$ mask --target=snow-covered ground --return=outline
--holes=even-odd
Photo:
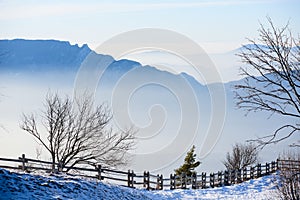
[[[73,199],[104,199],[108,200],[119,199],[187,199],[269,199],[275,199],[276,189],[273,182],[273,176],[267,176],[257,179],[248,181],[237,185],[217,188],[193,190],[173,190],[149,191],[142,189],[134,189],[110,184],[90,179],[85,179],[73,176],[44,174],[40,173],[36,174],[21,173],[11,172],[0,168],[0,199],[6,200],[11,199]]]

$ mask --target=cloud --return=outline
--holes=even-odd
[[[66,5],[28,5],[12,6],[8,6],[1,9],[0,18],[1,20],[18,19],[22,19],[39,17],[56,16],[64,15],[69,14],[76,14],[74,13],[85,11],[85,10],[86,9],[79,5],[70,5],[64,4]]]
[[[214,1],[201,1],[179,2],[175,1],[171,2],[167,2],[129,3],[93,3],[93,4],[73,2],[71,3],[53,3],[33,4],[23,3],[15,4],[17,3],[12,4],[8,2],[3,2],[0,4],[1,8],[0,16],[0,20],[21,19],[41,17],[49,17],[58,16],[79,14],[98,13],[111,13],[126,12],[143,11],[147,11],[165,9],[188,8],[215,6],[226,6],[233,5],[252,4],[256,4],[270,2],[272,1],[268,0],[241,1],[231,0],[216,0]]]

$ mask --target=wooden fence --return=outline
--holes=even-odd
[[[145,188],[149,190],[176,189],[184,189],[189,188],[193,189],[210,188],[233,185],[239,183],[252,179],[261,177],[275,172],[279,169],[285,169],[291,166],[299,172],[300,168],[300,161],[286,160],[278,160],[270,163],[260,164],[244,169],[229,171],[221,171],[214,173],[207,173],[195,174],[191,176],[187,176],[183,174],[179,176],[172,174],[169,177],[165,178],[160,174],[155,175],[146,171],[142,173],[136,173],[132,170],[122,171],[105,168],[100,165],[93,166],[69,167],[67,166],[63,169],[70,169],[69,174],[74,175],[78,175],[90,178],[96,178],[99,180],[108,180],[119,185],[121,185],[133,188]],[[52,172],[52,162],[26,158],[24,154],[17,159],[4,158],[0,158],[0,168],[15,169],[30,172],[36,170],[40,170],[48,172]],[[60,164],[55,163],[56,168],[58,168]],[[11,165],[4,165],[4,163],[8,163]],[[12,164],[17,162],[14,166]]]
[[[280,159],[278,163],[278,168],[283,171],[284,170],[299,172],[300,172],[300,160],[286,160]]]

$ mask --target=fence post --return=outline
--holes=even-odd
[[[234,170],[233,169],[230,173],[230,184],[235,184],[236,175],[236,171]]]
[[[257,178],[261,177],[261,164],[257,164]]]
[[[146,177],[147,177],[146,171],[144,171],[143,180],[143,187],[146,188],[147,188],[147,181]]]
[[[150,174],[148,170],[148,172],[144,171],[144,182],[143,186],[148,190],[150,190]]]
[[[131,173],[132,177],[131,175],[132,180],[131,178],[132,184],[132,188],[136,188],[134,186],[135,183],[134,178],[136,175],[132,169],[132,175]]]
[[[134,172],[129,170],[128,171],[128,187],[129,187],[133,188],[134,186]]]
[[[170,175],[170,190],[176,189],[175,188],[175,175],[171,174]]]
[[[214,188],[214,173],[210,173],[210,187]]]
[[[160,190],[163,190],[163,175],[161,173],[160,178]]]
[[[129,169],[128,172],[128,187],[131,187],[131,176],[130,178],[131,174],[130,176],[131,173]]]
[[[170,190],[173,190],[173,177],[171,173],[170,176]]]
[[[22,154],[22,156],[18,158],[22,161],[22,170],[25,171],[26,171],[26,164],[24,164],[28,162],[27,161],[25,157],[25,154]]]
[[[157,179],[156,190],[160,190],[160,184],[161,186],[160,181],[160,176],[161,175],[157,174]]]
[[[242,176],[241,178],[242,174],[242,170],[240,169],[238,169],[237,172],[237,183],[241,183],[242,181]]]
[[[276,161],[272,161],[271,164],[271,171],[273,174],[276,170]]]
[[[250,167],[250,179],[254,179],[254,167]]]
[[[58,164],[58,172],[62,172],[63,170],[63,165],[61,161],[59,161]]]
[[[150,186],[150,174],[148,170],[147,173],[147,189],[150,190],[151,189]]]
[[[224,185],[227,186],[229,185],[229,172],[230,171],[226,170],[224,172]]]
[[[98,173],[97,177],[99,180],[103,180],[102,175],[101,177],[102,170],[102,166],[100,165],[96,165],[96,169]]]
[[[272,173],[276,172],[277,168],[276,170],[276,161],[273,161],[272,164]]]
[[[195,173],[193,173],[191,177],[192,181],[192,189],[197,189],[197,174]]]
[[[201,181],[201,185],[202,189],[206,188],[206,173],[202,172]]]
[[[157,184],[156,189],[158,190],[162,190],[163,188],[163,175],[161,175],[157,174]]]
[[[270,164],[268,163],[266,163],[266,175],[269,175],[270,173]]]
[[[271,170],[270,168],[271,172],[272,174],[275,170],[274,171],[275,166],[275,162],[273,160],[271,163]]]
[[[181,179],[181,189],[186,189],[186,184],[187,186],[186,180],[187,182],[187,177],[186,173],[183,173],[180,175]]]
[[[221,187],[223,185],[222,180],[222,173],[223,175],[222,171],[218,171],[218,186]]]
[[[242,181],[246,181],[247,179],[247,168],[244,168],[242,171]]]

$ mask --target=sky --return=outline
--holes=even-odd
[[[0,0],[0,39],[12,39],[16,38],[39,39],[49,39],[66,40],[74,43],[83,44],[87,43],[91,48],[95,48],[103,42],[120,33],[141,28],[160,28],[175,31],[184,35],[195,41],[208,53],[217,53],[226,52],[239,47],[243,44],[247,42],[245,38],[256,38],[259,23],[266,24],[266,16],[270,16],[276,25],[281,26],[285,24],[290,20],[290,26],[294,32],[300,33],[300,2],[295,0],[246,0],[242,1],[232,0],[197,0],[180,1],[174,0],[170,1],[164,0],[136,1],[138,0],[124,1],[42,1]]]

